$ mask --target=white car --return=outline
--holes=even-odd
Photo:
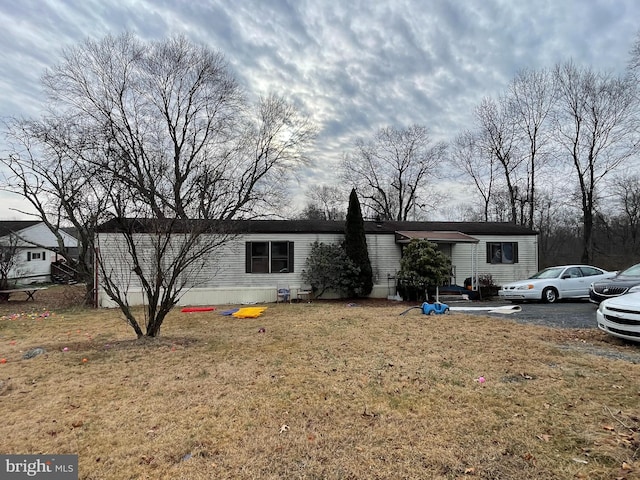
[[[608,272],[597,267],[586,265],[566,265],[562,266],[549,267],[536,273],[528,279],[503,285],[498,292],[499,298],[513,302],[532,301],[540,301],[548,303],[553,303],[560,299],[589,299],[589,288],[592,282],[597,281],[615,276],[616,272]]]
[[[597,323],[598,328],[611,335],[635,342],[640,342],[640,293],[630,293],[605,300],[601,302],[596,313]]]

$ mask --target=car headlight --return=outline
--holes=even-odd
[[[535,285],[529,284],[526,285],[521,285],[516,288],[516,290],[526,290],[533,289]]]
[[[601,313],[603,313],[604,307],[604,302],[601,302],[598,306],[598,311]]]
[[[628,291],[628,293],[639,292],[640,292],[640,285],[638,285],[631,287]]]

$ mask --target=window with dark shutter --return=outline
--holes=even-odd
[[[288,259],[288,269],[290,273],[294,273],[294,242],[288,242],[289,246],[288,247],[289,258]]]
[[[294,270],[294,242],[284,241],[280,242],[246,242],[245,247],[245,273],[292,273]]]

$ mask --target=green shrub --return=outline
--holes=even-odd
[[[311,286],[315,296],[319,297],[328,290],[334,291],[341,296],[348,296],[357,286],[357,281],[359,270],[346,254],[345,250],[341,245],[335,244],[327,244],[317,241],[312,244],[310,253],[306,260],[302,276],[303,281]]]
[[[401,268],[397,275],[399,292],[405,300],[414,300],[421,301],[427,299],[427,291],[429,287],[437,287],[450,277],[451,267],[450,259],[439,250],[436,244],[425,240],[418,240],[414,239],[404,248],[402,258],[400,262]]]

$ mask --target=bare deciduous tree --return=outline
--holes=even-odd
[[[37,213],[37,217],[45,224],[54,235],[58,245],[57,252],[76,273],[76,279],[86,285],[85,303],[92,304],[94,296],[94,275],[92,245],[96,227],[101,219],[105,219],[105,189],[96,190],[98,186],[94,179],[102,174],[94,167],[95,157],[103,154],[94,148],[94,142],[87,144],[88,133],[83,131],[81,126],[73,124],[73,119],[47,117],[41,120],[15,120],[9,123],[5,135],[11,146],[11,153],[0,160],[5,167],[5,189],[20,195],[27,200]],[[66,250],[61,230],[63,226],[74,226],[78,243],[78,255],[73,256]]]
[[[346,155],[343,160],[343,174],[346,181],[358,191],[358,195],[366,212],[383,219],[404,221],[416,216],[418,210],[424,210],[430,201],[436,200],[428,195],[433,189],[429,182],[435,180],[440,163],[445,162],[446,144],[433,142],[428,129],[419,125],[414,125],[405,129],[399,129],[388,127],[379,130],[372,141],[356,140],[354,151]]]
[[[10,278],[12,273],[15,275],[20,263],[17,253],[19,238],[18,236],[11,232],[0,239],[0,290],[5,290],[10,288]],[[0,294],[0,300],[8,300],[8,294]]]
[[[306,190],[306,195],[308,202],[302,214],[302,218],[321,220],[325,220],[340,221],[345,220],[346,216],[345,199],[348,195],[337,186],[327,185],[312,185]]]
[[[450,149],[452,162],[459,170],[460,175],[470,178],[482,200],[482,220],[489,221],[489,209],[490,203],[493,199],[495,178],[496,174],[495,159],[493,156],[487,156],[479,146],[477,137],[470,131],[465,131],[454,139]]]
[[[614,220],[618,219],[619,226],[618,231],[618,237],[622,242],[625,249],[636,255],[640,253],[640,175],[636,174],[630,174],[628,175],[618,175],[614,181],[613,185],[614,199],[616,205],[621,213],[614,216]]]
[[[139,337],[145,335],[151,337],[158,336],[165,317],[188,289],[211,280],[207,276],[214,272],[216,260],[220,250],[233,236],[228,229],[218,223],[207,220],[187,220],[172,218],[131,219],[118,216],[99,227],[99,232],[108,232],[99,236],[100,240],[96,245],[97,264],[102,281],[101,286],[122,311],[128,323]],[[144,318],[144,332],[133,308],[132,293],[140,290],[145,301]]]
[[[478,134],[478,144],[486,157],[494,159],[501,171],[509,201],[508,208],[510,222],[518,223],[518,175],[517,171],[522,162],[522,158],[517,151],[516,129],[513,112],[508,101],[503,96],[498,103],[486,97],[476,109],[475,114],[479,125]]]
[[[630,57],[628,65],[628,70],[634,75],[638,75],[640,72],[640,31],[637,32],[634,43],[630,52]]]
[[[221,186],[215,199],[210,199],[208,203],[214,207],[208,217],[225,219],[254,217],[261,213],[277,212],[288,199],[288,182],[300,167],[309,164],[305,149],[315,138],[316,128],[308,118],[300,114],[295,107],[276,95],[260,99],[256,114],[246,119],[240,136],[233,141],[231,150],[224,151],[224,161],[216,163],[215,172],[227,171],[224,180],[217,183]],[[203,190],[207,192],[211,191],[207,184],[203,184]]]
[[[555,110],[554,126],[555,138],[561,150],[561,159],[572,168],[578,188],[579,202],[581,208],[583,224],[583,251],[581,260],[586,263],[591,262],[593,254],[593,236],[594,216],[601,182],[627,160],[637,153],[637,105],[633,87],[628,78],[618,77],[596,72],[589,68],[580,68],[570,62],[555,66],[554,74],[558,89],[558,99]]]
[[[211,229],[218,221],[253,216],[262,209],[277,206],[285,196],[288,176],[307,161],[304,151],[316,133],[311,123],[284,100],[274,95],[262,99],[255,110],[247,103],[221,54],[177,36],[163,41],[145,43],[128,34],[80,44],[64,51],[61,62],[46,72],[43,81],[51,100],[49,124],[61,157],[75,160],[68,164],[79,170],[77,178],[83,179],[82,192],[100,192],[101,212],[112,219],[110,224],[116,234],[95,247],[102,287],[120,308],[137,335],[157,336],[167,314],[185,291],[203,280],[197,273],[210,266],[206,263],[231,238],[228,231]],[[129,303],[132,288],[141,289],[145,303],[146,333],[142,330]],[[39,171],[40,186],[59,198],[61,189],[50,186],[59,179],[46,177]],[[48,146],[50,138],[31,135],[29,139]],[[25,178],[35,170],[33,164],[25,163]],[[68,136],[57,132],[63,124],[72,131]],[[48,151],[44,152],[55,166],[61,163]]]
[[[549,159],[549,136],[547,128],[549,113],[555,101],[553,78],[547,70],[520,70],[510,85],[508,93],[509,110],[513,115],[516,131],[517,140],[520,144],[519,150],[527,160],[522,162],[526,167],[526,179],[525,194],[520,213],[521,223],[533,229],[536,203],[537,171]],[[527,212],[523,211],[527,205]]]

